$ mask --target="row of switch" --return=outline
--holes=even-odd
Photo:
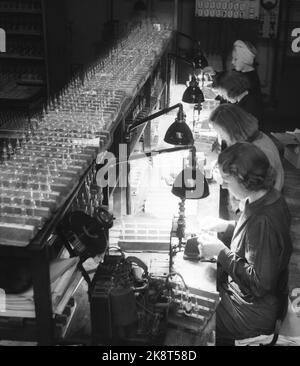
[[[256,1],[255,4],[251,4],[251,6],[247,1],[247,5],[245,2],[236,2],[234,3],[230,1],[224,1],[197,1],[197,5],[195,5],[199,8],[206,9],[212,8],[210,9],[216,9],[221,10],[219,9],[227,10],[225,9],[238,11],[239,10],[246,10],[249,6],[250,5],[251,7],[257,5]],[[250,2],[253,3],[253,1]]]
[[[204,9],[206,10],[198,9],[197,8],[196,15],[196,16],[203,17],[214,17],[233,18],[238,18],[251,19],[258,18],[254,12],[252,11],[246,12],[248,11],[233,11],[229,10],[225,11],[221,10],[217,10],[211,9],[212,10]]]

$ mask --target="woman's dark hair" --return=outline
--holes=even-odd
[[[216,89],[220,88],[220,85],[222,81],[222,78],[224,78],[224,76],[226,72],[227,71],[220,71],[222,72],[217,72],[216,74],[211,77],[213,77],[213,81],[211,87]]]
[[[275,180],[275,171],[271,166],[267,157],[261,149],[251,143],[243,142],[239,142],[229,147],[222,152],[221,153],[218,158],[218,162],[219,166],[225,174],[228,174],[235,177],[247,190],[252,191],[268,190],[274,186]]]
[[[237,105],[229,103],[225,103],[220,105],[214,110],[212,112],[209,119],[212,124],[218,126],[224,130],[229,136],[232,141],[239,142],[246,141],[253,136],[258,132],[258,120],[252,115],[248,113]]]
[[[233,71],[228,71],[222,72],[216,75],[214,79],[212,84],[212,88],[217,89],[222,89],[226,91],[228,97],[234,99],[240,95],[244,92],[250,89],[250,83],[247,77],[242,72],[231,70]]]

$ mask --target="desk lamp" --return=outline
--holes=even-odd
[[[194,75],[192,75],[191,79],[187,88],[184,92],[182,99],[183,102],[191,104],[202,103],[204,100],[204,96],[202,91],[199,86],[199,82],[197,81],[197,77]]]
[[[193,72],[189,84],[184,92],[182,97],[182,101],[185,103],[192,104],[197,107],[198,113],[198,120],[201,108],[201,104],[204,100],[204,95],[201,89],[200,90],[198,79],[196,75],[196,64],[192,61],[182,57],[175,54],[169,54],[169,57],[175,57],[180,59],[192,66],[193,70]],[[195,119],[193,115],[193,130],[195,123]],[[195,107],[194,108],[195,111]]]
[[[193,145],[194,141],[193,135],[188,125],[186,124],[185,115],[182,104],[178,102],[178,104],[168,107],[157,112],[144,118],[140,119],[136,121],[128,127],[127,132],[125,136],[125,141],[129,142],[130,138],[130,133],[135,129],[149,121],[169,112],[174,109],[179,108],[176,119],[170,126],[165,134],[164,141],[170,144],[175,145]]]
[[[179,251],[181,250],[183,238],[185,237],[185,199],[201,199],[207,197],[209,194],[209,189],[208,184],[202,172],[197,168],[196,155],[196,150],[192,133],[185,121],[184,114],[181,103],[160,111],[141,120],[131,125],[128,129],[128,135],[133,130],[142,124],[171,110],[178,107],[179,109],[176,120],[169,128],[166,133],[164,140],[166,142],[175,145],[187,145],[185,146],[179,146],[169,149],[165,149],[142,154],[148,156],[154,153],[163,153],[187,149],[191,150],[191,160],[188,166],[184,168],[174,181],[171,193],[180,198],[179,209],[179,216],[177,222],[176,236],[179,240]],[[131,156],[131,160],[139,157]]]
[[[198,119],[199,121],[200,111],[202,108],[201,104],[205,101],[204,96],[202,90],[200,89],[198,81],[196,75],[194,74],[191,79],[187,88],[184,92],[182,99],[183,102],[190,104],[194,104],[193,113],[193,130],[194,132],[195,124],[195,117],[194,113],[196,108],[198,111]]]
[[[193,48],[191,56],[189,59],[194,63],[194,69],[202,69],[208,66],[208,62],[201,47],[200,41],[196,40],[190,36],[182,32],[178,31],[177,30],[176,34],[183,37],[188,39],[192,42],[193,46]]]
[[[198,111],[198,121],[201,109],[201,104],[204,100],[204,96],[202,91],[199,86],[198,75],[204,68],[208,66],[208,62],[201,47],[200,41],[196,40],[187,34],[177,31],[177,36],[181,36],[191,41],[193,45],[193,48],[190,57],[185,58],[176,54],[169,54],[170,57],[178,58],[191,65],[193,69],[192,76],[188,86],[183,95],[182,101],[189,104],[194,104],[193,117],[193,127],[194,129],[195,122],[194,113],[196,108]],[[204,75],[202,72],[202,88],[204,83]]]
[[[197,168],[196,157],[196,150],[192,133],[185,121],[185,116],[182,104],[180,103],[159,111],[135,122],[128,127],[125,136],[125,140],[127,144],[128,153],[127,158],[130,156],[130,161],[139,159],[156,154],[166,153],[184,150],[191,150],[191,158],[188,166],[184,168],[176,178],[173,184],[171,193],[180,198],[179,209],[179,214],[177,222],[176,235],[179,241],[179,245],[175,248],[170,245],[170,268],[172,265],[172,256],[176,253],[177,249],[181,250],[184,237],[185,237],[185,199],[201,199],[209,196],[209,189],[208,184],[202,172]],[[164,141],[177,146],[169,148],[154,150],[140,154],[129,155],[130,151],[129,144],[131,132],[140,126],[153,119],[167,113],[175,108],[179,108],[177,116],[175,120],[168,129],[165,136]],[[103,175],[103,171],[99,169],[96,177],[97,185],[101,187]],[[127,161],[120,161],[113,165],[119,165],[123,163],[127,163]],[[105,154],[101,160],[106,160]]]
[[[111,167],[119,165],[123,163],[128,164],[127,160],[128,160],[130,156],[130,160],[140,159],[146,156],[150,156],[152,154],[157,154],[189,149],[193,146],[194,142],[193,134],[185,121],[185,115],[182,104],[180,103],[161,110],[144,118],[136,120],[135,122],[128,126],[124,136],[124,140],[127,144],[127,151],[126,160],[115,162]],[[134,156],[131,155],[130,144],[131,135],[132,131],[143,125],[147,122],[169,112],[175,108],[179,109],[176,119],[169,127],[165,135],[164,141],[177,146],[176,148],[157,150]],[[103,181],[106,185],[106,170],[99,169],[96,178],[99,188],[103,186]],[[108,159],[100,153],[99,155],[101,160],[103,161]],[[129,202],[129,189],[127,189],[127,202]],[[127,214],[130,214],[130,204],[127,207]],[[97,165],[103,165],[99,161]]]

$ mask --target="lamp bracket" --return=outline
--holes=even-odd
[[[126,137],[135,129],[141,125],[145,124],[145,123],[162,115],[167,113],[176,108],[179,108],[179,112],[177,113],[183,113],[183,105],[180,103],[177,104],[172,106],[161,110],[155,113],[144,118],[140,119],[129,126],[127,130]]]
[[[193,69],[195,69],[195,62],[192,61],[182,56],[176,55],[178,54],[170,53],[168,55],[169,60],[171,58],[176,58],[181,60],[191,66],[192,66]]]

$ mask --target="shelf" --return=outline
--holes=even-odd
[[[32,318],[1,317],[0,318],[0,346],[11,345],[14,343],[22,342],[22,347],[25,341],[33,345],[37,345],[36,340],[36,320]],[[64,339],[69,327],[76,310],[77,305],[73,297],[70,297],[68,302],[66,305],[62,314],[56,314],[54,318],[54,326],[55,338],[58,342],[63,339]],[[6,340],[1,339],[1,334],[5,335]],[[12,345],[18,345],[17,343]]]
[[[13,83],[3,86],[2,87],[0,93],[0,100],[3,101],[10,101],[8,100],[15,101],[30,101],[34,98],[38,97],[42,92],[42,87],[39,85],[32,85],[34,84],[28,85],[29,84],[23,85],[19,85],[15,83]]]
[[[5,53],[0,53],[0,63],[3,63],[1,74],[2,83],[7,82],[7,88],[0,85],[1,95],[1,106],[8,101],[10,103],[4,108],[21,108],[28,111],[27,104],[37,97],[41,100],[48,92],[48,79],[49,75],[48,70],[47,43],[48,39],[44,30],[49,28],[47,22],[45,10],[45,2],[42,0],[31,0],[27,1],[11,0],[0,0],[0,13],[2,26],[5,30],[7,38],[7,48]],[[56,12],[52,14],[57,16]],[[42,90],[41,94],[39,90]]]
[[[56,293],[53,291],[52,295],[53,317],[57,315],[63,314],[64,310],[73,294],[75,293],[78,287],[81,283],[83,278],[81,273],[75,268],[74,272],[64,285],[63,284],[64,289],[62,294],[58,298]],[[3,318],[24,318],[28,319],[37,317],[36,316],[33,299],[24,298],[20,297],[20,304],[21,305],[17,306],[18,303],[17,296],[16,296],[15,304],[13,309],[7,309],[1,312],[0,323]]]
[[[47,238],[54,232],[58,224],[70,209],[80,195],[84,188],[85,183],[90,175],[92,161],[89,160],[89,166],[84,166],[76,176],[76,180],[62,201],[59,202],[59,206],[51,218],[26,247],[13,248],[6,246],[2,248],[1,254],[4,255],[8,251],[21,256],[29,255],[33,257],[32,265],[34,269],[34,277],[36,281],[35,290],[37,312],[31,307],[27,313],[27,316],[32,315],[27,319],[27,323],[34,323],[36,330],[33,334],[33,339],[38,338],[38,345],[48,345],[53,343],[53,319],[58,317],[62,313],[70,298],[82,280],[82,273],[76,272],[68,285],[66,290],[61,297],[54,299],[48,294],[48,289],[50,285],[47,272],[48,254]],[[163,42],[161,51],[156,56],[149,68],[143,66],[138,74],[136,79],[132,80],[135,85],[131,88],[131,79],[129,87],[125,89],[122,96],[119,114],[107,129],[107,133],[111,135],[113,130],[116,130],[116,139],[114,142],[118,143],[122,137],[121,122],[125,121],[132,111],[132,104],[139,92],[146,99],[147,104],[153,108],[162,93],[165,86],[158,83],[151,97],[148,81],[155,67],[170,44],[170,37]],[[18,337],[22,334],[10,332],[10,325],[8,324],[6,329],[0,330],[0,334],[4,339]],[[152,108],[144,108],[137,117],[142,118],[152,113]],[[96,156],[96,148],[93,154],[88,154],[93,161]],[[16,55],[21,59],[31,59],[27,57]],[[25,339],[29,338],[24,330],[23,334]],[[14,321],[18,322],[21,321],[16,315]],[[19,84],[17,90],[22,89],[26,89]],[[6,55],[5,59],[11,59],[11,56]],[[117,127],[121,130],[120,135],[117,129]],[[105,145],[108,149],[110,143]]]
[[[12,59],[29,60],[40,60],[40,61],[44,60],[44,57],[40,56],[24,56],[16,54],[0,54],[0,59]]]
[[[0,6],[0,13],[10,13],[19,14],[42,14],[42,9],[32,9],[18,8],[20,9],[14,8],[1,8]]]
[[[11,30],[7,30],[6,33],[7,35],[11,35],[26,36],[43,36],[43,34],[42,32],[30,31]]]
[[[31,86],[41,86],[45,85],[45,82],[43,80],[25,79],[20,79],[16,80],[16,82],[18,85]]]

